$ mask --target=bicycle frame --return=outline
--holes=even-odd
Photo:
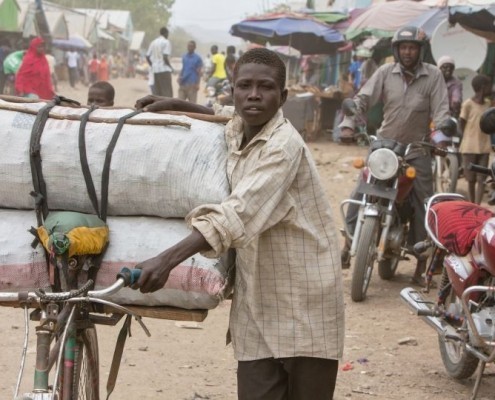
[[[98,291],[87,291],[93,281],[89,281],[80,289],[69,292],[52,293],[34,292],[8,292],[0,293],[0,302],[20,302],[24,308],[26,329],[20,368],[14,394],[14,399],[18,397],[25,363],[29,331],[29,308],[40,308],[39,312],[35,312],[33,319],[39,318],[39,324],[36,329],[37,340],[36,349],[36,361],[34,377],[33,392],[22,395],[23,399],[42,400],[72,400],[73,386],[72,379],[60,379],[64,376],[72,377],[76,368],[75,357],[78,350],[76,344],[76,333],[81,323],[90,326],[95,326],[88,313],[83,308],[90,303],[97,303],[109,306],[120,312],[118,318],[112,317],[101,317],[115,325],[121,318],[125,314],[133,316],[139,323],[147,335],[151,335],[139,316],[124,307],[103,299],[135,281],[141,271],[124,268],[121,272],[117,281],[109,287]],[[53,385],[49,386],[49,373],[55,364]],[[56,337],[60,337],[57,343],[50,349],[52,342]],[[77,315],[82,313],[83,318],[78,319]],[[63,309],[59,312],[61,303]],[[94,388],[99,391],[99,386]]]

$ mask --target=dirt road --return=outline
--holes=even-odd
[[[367,301],[353,304],[349,295],[351,271],[344,271],[346,310],[346,346],[342,365],[350,368],[340,369],[335,399],[369,400],[373,399],[442,400],[468,400],[473,384],[473,378],[459,383],[446,376],[438,351],[436,334],[409,311],[399,298],[399,291],[407,285],[413,267],[411,263],[401,262],[397,277],[391,281],[381,281],[375,272],[369,289]],[[153,319],[144,320],[153,335],[148,339],[137,324],[133,324],[132,337],[127,340],[117,386],[111,399],[140,399],[191,400],[195,399],[228,400],[236,399],[236,364],[231,347],[224,344],[230,303],[226,301],[210,312],[206,320],[199,324],[185,324]],[[338,205],[354,186],[356,175],[350,164],[355,156],[366,154],[362,147],[338,145],[321,136],[318,141],[309,144],[315,158],[333,208],[336,224],[341,227]],[[15,385],[23,340],[24,328],[22,312],[18,309],[0,308],[0,339],[3,344],[0,354],[0,368],[2,375],[0,382],[0,399],[11,399]],[[106,394],[105,387],[119,327],[99,327],[101,362],[102,395]],[[112,81],[116,88],[116,105],[133,105],[136,99],[147,93],[146,81],[142,79],[121,79]],[[484,400],[493,399],[495,391],[495,367],[489,366],[478,398]],[[26,392],[32,379],[35,334],[31,332],[28,350],[28,361],[22,387]],[[88,88],[71,89],[61,83],[60,94],[85,102]],[[411,338],[406,344],[399,344],[404,338]]]

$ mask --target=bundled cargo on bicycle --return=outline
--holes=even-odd
[[[50,250],[62,251],[65,239],[73,247],[57,260],[72,268],[79,268],[79,281],[90,277],[96,281],[96,288],[105,286],[115,280],[116,271],[123,266],[132,267],[139,262],[152,257],[189,234],[183,218],[195,207],[207,203],[219,203],[230,193],[225,168],[227,153],[222,124],[178,115],[139,113],[129,109],[93,109],[57,105],[43,102],[21,103],[0,98],[0,137],[4,144],[0,150],[0,287],[4,291],[50,287],[55,283],[56,267],[48,268],[45,253],[40,245],[31,247],[34,237],[26,231],[32,226],[38,240]],[[111,298],[118,303],[151,306],[172,306],[191,309],[212,309],[229,293],[233,266],[232,258],[209,259],[196,255],[175,268],[164,288],[148,295],[128,289]],[[90,250],[91,260],[79,256],[79,266],[72,265],[79,255],[72,242],[84,243],[84,247],[95,238],[104,235],[104,226],[92,225],[96,214],[106,223],[108,246],[103,238],[98,251]],[[90,239],[80,239],[82,231],[91,231]],[[92,264],[98,264],[97,273],[91,272]]]

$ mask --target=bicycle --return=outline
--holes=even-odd
[[[123,287],[131,285],[139,278],[140,270],[123,268],[118,275],[115,283],[107,288],[95,291],[89,290],[94,283],[89,279],[81,288],[65,292],[48,293],[38,289],[33,292],[0,292],[0,304],[19,304],[24,308],[26,329],[19,373],[13,399],[22,400],[99,400],[99,367],[98,344],[95,324],[116,325],[124,315],[128,315],[123,328],[128,328],[132,316],[136,319],[149,337],[150,335],[140,316],[124,306],[107,301],[105,297],[115,293]],[[36,308],[31,314],[31,320],[39,321],[36,331],[37,338],[36,349],[36,360],[33,389],[31,393],[26,393],[18,397],[26,358],[29,329],[28,308]],[[117,312],[109,316],[96,315],[109,310],[97,306],[109,307]],[[115,350],[114,359],[119,364],[122,351]],[[49,385],[50,372],[53,372],[53,383]],[[120,332],[127,333],[127,329]]]

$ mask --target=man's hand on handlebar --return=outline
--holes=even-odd
[[[133,289],[139,289],[143,293],[149,293],[161,289],[165,284],[169,277],[171,270],[178,264],[169,262],[170,258],[159,255],[159,256],[149,259],[135,266],[135,268],[141,270],[141,274],[137,282],[130,287]]]

